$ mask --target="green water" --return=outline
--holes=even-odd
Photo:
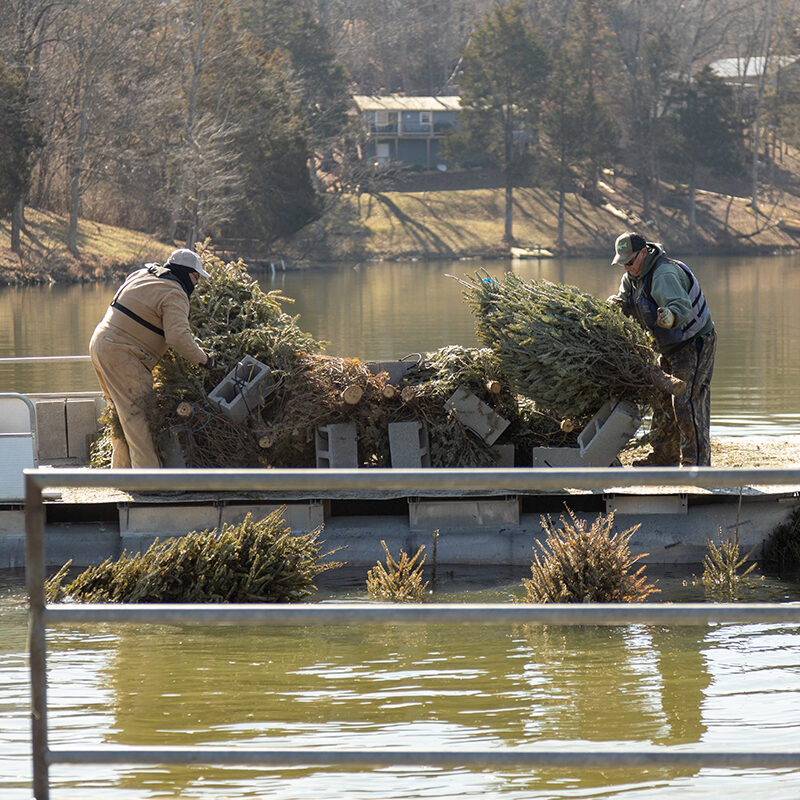
[[[492,275],[510,269],[527,278],[540,278],[573,284],[601,298],[617,289],[619,274],[602,259],[555,259],[538,261],[401,262],[339,265],[293,272],[261,273],[257,275],[264,289],[279,289],[297,301],[288,311],[300,315],[300,325],[317,337],[329,341],[328,353],[386,361],[414,352],[425,352],[449,344],[475,345],[474,324],[457,283],[444,275],[463,276],[485,267]],[[800,433],[800,413],[796,394],[800,381],[800,349],[794,345],[800,338],[800,257],[695,258],[685,256],[702,282],[719,334],[717,361],[712,386],[712,435],[779,435]],[[116,285],[88,285],[0,289],[0,356],[85,355],[91,333],[113,295]],[[90,364],[49,365],[0,365],[0,386],[4,391],[30,392],[98,390]]]
[[[268,629],[141,626],[57,627],[48,632],[51,746],[180,745],[280,748],[498,749],[515,747],[615,749],[660,746],[721,749],[791,749],[800,734],[800,638],[793,626],[733,625],[664,628],[643,626],[598,627],[444,626],[431,625]],[[785,770],[631,769],[446,770],[418,767],[373,770],[188,767],[51,767],[52,798],[109,798],[459,798],[495,796],[515,798],[655,797],[795,798],[800,795],[800,773]],[[27,709],[21,699],[27,686],[23,600],[18,582],[7,587],[0,603],[0,795],[6,800],[30,797]],[[476,580],[458,583],[444,576],[436,600],[509,601],[520,592],[518,576],[487,585]],[[698,600],[698,592],[674,576],[660,575],[661,599]],[[770,578],[758,589],[762,599],[798,600],[800,586]],[[325,598],[361,599],[360,586],[321,594]]]
[[[639,626],[613,628],[407,627],[263,629],[104,626],[54,629],[48,632],[50,731],[52,746],[146,745],[435,749],[675,746],[770,750],[795,747],[800,733],[800,637],[792,626],[728,625],[663,628]],[[87,798],[381,798],[636,798],[800,798],[800,772],[788,770],[437,770],[422,765],[416,769],[353,770],[230,768],[52,767],[52,800]],[[800,381],[799,258],[687,259],[702,281],[720,335],[712,391],[712,434],[775,435],[800,434],[797,392]],[[301,327],[330,342],[328,353],[383,360],[454,344],[475,345],[472,320],[456,285],[445,273],[463,275],[484,266],[494,274],[513,266],[509,262],[362,264],[258,276],[265,289],[280,288],[296,301]],[[115,288],[111,285],[0,289],[0,356],[81,355]],[[29,687],[24,599],[19,576],[0,576],[0,799],[30,798]],[[88,364],[0,367],[0,386],[6,391],[32,392],[97,390]],[[603,260],[516,262],[513,268],[525,276],[571,283],[602,298],[614,291],[619,277]],[[518,591],[520,575],[501,583],[444,579],[435,598],[443,602],[510,601]],[[770,578],[760,585],[759,599],[800,601],[799,584]],[[678,577],[661,576],[658,600],[697,601],[697,592]],[[321,596],[361,600],[361,585],[351,585]]]

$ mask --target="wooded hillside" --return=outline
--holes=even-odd
[[[701,0],[691,4],[670,0],[633,4],[623,0],[439,0],[432,2],[337,0],[72,0],[9,0],[0,6],[0,220],[21,263],[53,254],[40,241],[30,207],[63,221],[62,247],[81,264],[93,253],[80,226],[86,221],[132,229],[169,247],[206,238],[257,242],[261,251],[303,258],[400,255],[462,255],[506,252],[509,243],[540,243],[565,253],[604,251],[620,228],[635,226],[675,247],[769,250],[796,246],[799,184],[793,148],[800,146],[797,24],[800,0]],[[461,131],[446,144],[447,176],[376,171],[359,160],[363,132],[347,109],[350,95],[392,92],[423,95],[458,94],[462,100]],[[732,76],[707,67],[722,58],[739,60]],[[479,153],[483,169],[466,169]]]

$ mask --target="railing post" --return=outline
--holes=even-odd
[[[29,651],[30,655],[33,794],[35,800],[49,800],[47,721],[46,629],[44,620],[45,598],[44,590],[45,578],[44,511],[41,487],[29,474],[25,477],[26,551],[26,580],[29,598]]]

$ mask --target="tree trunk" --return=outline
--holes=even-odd
[[[19,255],[21,251],[21,233],[24,228],[24,212],[25,202],[23,197],[17,201],[12,211],[11,232],[11,250]]]
[[[689,223],[690,249],[694,252],[696,241],[696,169],[693,164],[691,172],[689,187],[689,200],[690,204],[689,213]]]
[[[565,245],[564,236],[565,206],[565,191],[562,183],[559,189],[559,197],[557,223],[557,248],[559,252],[563,251]]]
[[[513,113],[509,105],[506,111],[505,117],[504,142],[504,153],[505,201],[505,211],[504,242],[509,245],[513,243],[513,176],[512,167],[513,145]]]

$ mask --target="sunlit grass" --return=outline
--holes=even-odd
[[[130,263],[135,263],[151,259],[162,260],[169,254],[170,246],[145,233],[86,220],[80,220],[78,226],[78,248],[82,255]],[[25,230],[22,235],[22,244],[24,249],[41,256],[66,249],[68,218],[64,215],[27,207],[25,213]],[[0,219],[0,249],[11,249],[11,217]]]

